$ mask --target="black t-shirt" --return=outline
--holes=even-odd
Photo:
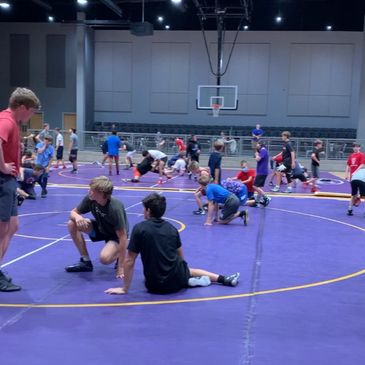
[[[209,158],[208,165],[210,169],[210,173],[214,180],[215,178],[216,180],[215,171],[217,169],[221,170],[221,162],[222,158],[221,153],[215,151],[211,153]],[[220,181],[220,175],[217,180]]]
[[[191,140],[188,141],[187,152],[187,156],[189,156],[193,159],[199,157],[200,145],[197,141]]]
[[[178,230],[168,222],[162,219],[152,218],[134,225],[128,247],[128,250],[141,255],[144,270],[145,284],[149,291],[159,293],[167,293],[177,291],[187,286],[189,277],[189,271],[187,265],[178,254],[177,249],[182,246]]]
[[[99,231],[103,234],[107,236],[114,237],[116,233],[116,230],[123,229],[128,235],[128,222],[125,210],[123,204],[118,200],[112,197],[110,201],[104,206],[100,205],[93,200],[92,201],[87,195],[76,208],[79,213],[83,214],[91,212],[94,217],[98,227]]]
[[[312,152],[312,154],[315,154],[315,156],[319,162],[320,159],[320,151],[321,153],[320,149],[316,149],[316,147]],[[311,164],[314,166],[319,166],[319,163],[313,159],[311,159]]]
[[[290,167],[292,163],[292,159],[291,154],[294,150],[292,146],[290,141],[287,141],[283,146],[282,156],[283,158],[283,164],[286,166]]]

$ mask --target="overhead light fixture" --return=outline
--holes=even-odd
[[[170,26],[169,25],[165,25],[165,29],[168,30],[170,29]]]
[[[48,21],[50,22],[54,22],[54,17],[52,16],[48,16]]]
[[[86,5],[88,1],[86,0],[77,0],[77,3],[81,5]]]
[[[180,4],[182,0],[171,0],[172,3],[176,4]]]
[[[161,23],[165,20],[164,19],[162,16],[158,16],[157,20],[159,20],[157,21]]]
[[[243,28],[244,30],[248,30],[249,29],[248,25],[245,25]]]
[[[281,23],[283,19],[281,16],[277,16],[275,19],[276,23]]]
[[[326,28],[327,31],[331,31],[332,30],[332,26],[331,25],[327,25]]]
[[[2,1],[4,2],[0,2],[0,7],[3,9],[9,9],[10,7],[10,3],[6,2]]]

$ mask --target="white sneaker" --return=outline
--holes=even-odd
[[[211,281],[209,277],[207,276],[203,276],[199,277],[193,277],[189,278],[188,282],[188,286],[191,287],[205,287],[210,285],[211,283]]]

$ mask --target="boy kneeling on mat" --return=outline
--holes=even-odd
[[[212,282],[216,282],[226,286],[237,286],[239,278],[239,273],[233,274],[228,276],[220,275],[200,269],[190,269],[184,259],[181,242],[178,230],[170,223],[161,218],[165,212],[166,208],[166,197],[153,192],[142,200],[144,208],[144,216],[145,220],[135,225],[132,232],[124,265],[124,287],[110,288],[104,292],[108,294],[126,294],[131,284],[135,262],[139,254],[141,254],[146,287],[149,292],[159,294],[166,294],[176,292],[183,288],[201,286],[208,286]]]

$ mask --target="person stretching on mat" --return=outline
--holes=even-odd
[[[135,262],[139,254],[141,254],[146,287],[149,292],[159,294],[166,294],[176,292],[184,288],[200,286],[207,286],[214,282],[227,286],[237,286],[240,274],[236,273],[228,276],[220,275],[200,269],[195,269],[189,268],[184,258],[179,232],[173,225],[161,218],[164,214],[166,210],[166,198],[156,193],[152,193],[143,199],[144,215],[145,220],[135,225],[132,232],[124,265],[124,283],[123,287],[119,287],[107,289],[104,293],[111,294],[127,294],[131,284],[132,280]]]
[[[140,177],[148,173],[149,171],[158,173],[154,166],[154,159],[150,156],[148,155],[144,157],[144,158],[141,162],[134,167],[133,175],[133,179],[122,179],[122,182],[131,182],[136,183],[140,182]]]
[[[123,264],[126,252],[128,231],[128,222],[123,204],[119,200],[112,197],[113,185],[110,179],[105,176],[100,176],[92,179],[89,185],[89,193],[84,198],[78,206],[71,211],[68,223],[68,229],[72,239],[81,256],[80,261],[65,268],[66,272],[89,272],[93,271],[93,265],[90,259],[83,234],[84,233],[88,234],[91,241],[105,241],[105,245],[100,253],[99,259],[102,264],[107,265],[112,263],[118,260],[116,271],[117,277],[123,277]],[[94,219],[84,218],[83,215],[90,212],[93,214]]]

